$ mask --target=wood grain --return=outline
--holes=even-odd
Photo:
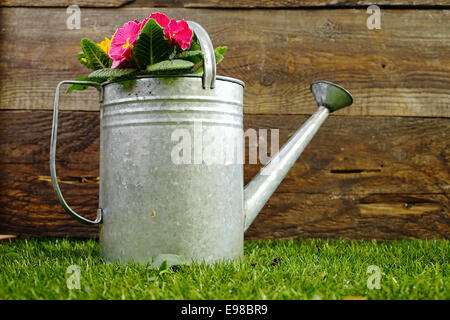
[[[442,6],[448,6],[450,2],[446,0],[418,0],[379,0],[374,3],[374,1],[368,0],[232,0],[228,1],[218,0],[187,0],[178,2],[182,2],[184,7],[201,8],[255,8],[290,8],[313,7],[352,7],[367,6],[375,4],[379,6],[425,6],[429,7]],[[130,5],[143,5],[150,2],[146,0],[137,0]],[[179,1],[166,1],[170,3],[176,3]]]
[[[321,7],[357,7],[364,6],[366,7],[375,3],[370,0],[135,0],[128,6],[137,7],[173,7],[196,8],[288,8]],[[379,6],[425,6],[429,7],[444,6],[450,6],[450,1],[446,0],[379,0],[375,2]]]
[[[196,8],[291,8],[314,7],[349,7],[368,6],[374,3],[370,0],[115,0],[111,1],[93,0],[63,0],[43,0],[39,1],[27,0],[0,0],[0,6],[4,6],[15,7],[19,6],[24,7],[66,7],[70,5],[77,5],[81,7],[119,7],[127,4],[134,7],[173,7]],[[380,0],[375,3],[379,6],[425,6],[429,7],[444,6],[449,6],[450,2],[446,0]]]
[[[133,2],[135,0],[41,0],[37,1],[29,0],[0,0],[0,6],[11,7],[67,7],[71,5],[77,5],[80,7],[120,7],[126,4]]]
[[[246,84],[245,97],[245,113],[250,114],[311,114],[316,107],[309,89],[309,83],[321,79],[337,82],[347,88],[355,96],[355,103],[351,108],[340,110],[335,114],[347,116],[397,116],[450,117],[450,58],[448,54],[450,21],[446,10],[383,10],[381,30],[367,30],[366,25],[367,14],[365,9],[303,10],[218,10],[158,9],[172,17],[198,21],[207,29],[216,45],[229,45],[227,57],[219,67],[219,73],[244,80]],[[75,55],[80,49],[79,42],[82,37],[88,37],[98,41],[114,32],[115,28],[130,19],[144,17],[157,9],[124,8],[111,10],[101,9],[83,9],[81,30],[67,30],[65,9],[1,8],[0,13],[1,32],[0,45],[0,109],[52,109],[55,85],[60,81],[85,75],[87,71],[78,62]],[[62,108],[68,110],[98,110],[97,94],[83,92],[64,97]]]
[[[450,219],[448,201],[448,196],[442,195],[398,195],[386,194],[374,196],[368,199],[357,195],[349,195],[339,198],[328,197],[322,194],[276,193],[269,201],[246,234],[246,239],[303,237],[312,238],[388,239],[409,238],[450,238]],[[397,204],[408,204],[412,207],[426,203],[435,204],[435,209],[425,210],[420,214],[398,214],[395,208]],[[369,202],[375,204],[387,206],[385,212],[376,214],[362,214],[360,210],[361,203]]]
[[[449,187],[450,146],[448,138],[450,123],[447,119],[431,118],[375,117],[332,117],[326,122],[247,233],[248,239],[290,237],[333,237],[390,239],[407,237],[450,238]],[[49,179],[48,158],[52,111],[0,111],[0,233],[35,235],[74,236],[95,236],[99,230],[78,224],[65,214],[56,199]],[[57,153],[57,164],[62,190],[69,204],[82,214],[94,219],[98,198],[98,143],[99,122],[97,113],[62,111]],[[245,128],[279,128],[281,144],[285,141],[307,117],[301,116],[245,115]],[[245,165],[245,182],[258,171],[259,165]]]
[[[10,242],[17,237],[13,235],[0,235],[0,242]]]

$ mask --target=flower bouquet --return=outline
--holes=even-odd
[[[134,78],[139,75],[166,75],[199,74],[203,73],[203,53],[195,35],[186,21],[171,19],[161,13],[153,13],[141,22],[137,20],[126,22],[122,28],[118,28],[111,39],[107,38],[98,44],[86,37],[81,40],[82,52],[78,53],[77,57],[80,63],[93,70],[88,76],[77,78],[76,81],[92,81],[100,83],[107,81],[121,81]],[[223,60],[227,47],[222,46],[214,49],[216,65]],[[84,90],[89,86],[81,84],[74,84],[67,89],[67,93],[75,90]]]

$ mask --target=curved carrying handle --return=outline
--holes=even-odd
[[[60,87],[65,84],[78,84],[92,86],[98,89],[100,93],[100,102],[102,99],[103,93],[103,89],[101,84],[95,82],[83,81],[61,81],[57,86],[55,96],[54,104],[53,121],[51,138],[50,153],[50,169],[52,184],[58,200],[66,212],[70,215],[76,220],[84,224],[90,225],[99,224],[102,220],[103,211],[100,207],[98,210],[96,219],[93,221],[85,218],[76,213],[66,202],[62,194],[57,180],[55,160],[56,149],[57,135],[58,118],[59,98]]]
[[[209,88],[213,90],[215,86],[216,74],[216,62],[214,50],[212,43],[208,34],[203,27],[202,27],[197,23],[192,21],[188,21],[189,26],[193,31],[197,37],[199,44],[204,55],[203,59],[204,65],[203,70],[203,76],[202,80],[204,89]]]

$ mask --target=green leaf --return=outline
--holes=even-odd
[[[224,58],[224,55],[227,50],[227,47],[225,46],[219,46],[221,47],[216,47],[214,51],[215,55],[216,63],[216,65],[220,63]]]
[[[94,68],[88,61],[83,52],[79,52],[77,55],[77,58],[81,64],[82,64],[89,68],[94,70]]]
[[[194,66],[194,63],[190,61],[179,59],[175,59],[173,60],[167,60],[159,62],[155,64],[149,65],[146,69],[147,72],[155,72],[157,73],[174,71],[189,70]]]
[[[159,274],[161,275],[163,273],[169,272],[169,267],[167,261],[168,260],[164,260],[161,264],[159,268]]]
[[[100,69],[93,72],[88,76],[89,80],[99,81],[102,82],[108,80],[112,80],[120,78],[125,78],[132,75],[132,74],[136,72],[136,69],[114,69],[109,68],[105,69]]]
[[[152,263],[149,267],[149,269],[156,269],[160,272],[166,271],[164,270],[170,271],[170,268],[174,266],[188,264],[192,261],[186,257],[181,255],[169,254],[160,254],[155,257],[155,258]]]
[[[90,87],[88,85],[78,84],[73,84],[67,89],[66,94],[67,94],[73,91],[74,90],[84,90]],[[87,77],[78,77],[80,78],[76,78],[75,81],[88,81],[92,82],[92,81],[100,83],[103,82],[98,79],[94,79]]]
[[[227,48],[226,46],[222,46],[220,47],[216,47],[214,51],[215,55],[216,63],[216,65],[220,63],[224,58],[224,55],[227,50]],[[196,74],[202,74],[203,72],[203,61],[200,62],[202,63],[198,63],[194,69],[193,73]]]
[[[108,56],[98,45],[91,40],[86,38],[81,39],[81,44],[84,56],[87,60],[87,65],[91,66],[92,69],[96,70],[100,69],[109,68],[111,64],[112,60]]]
[[[135,43],[134,50],[134,57],[139,67],[144,70],[146,66],[152,65],[167,59],[172,52],[172,49],[168,41],[165,37],[163,29],[154,19],[150,19],[141,31],[139,36]]]
[[[76,84],[72,84],[66,91],[66,95],[74,90],[84,90],[88,88],[90,86],[86,85]],[[77,81],[93,81],[87,77],[80,77],[75,79]]]
[[[177,47],[175,46],[171,54],[170,54],[168,59],[171,60],[173,60],[177,54],[178,53],[177,51]]]
[[[196,50],[192,51],[184,51],[177,55],[176,54],[176,59],[181,59],[190,61],[196,64],[202,61],[203,56],[203,52],[199,50]]]
[[[192,40],[189,50],[190,51],[199,51],[197,50],[201,51],[201,48],[198,42],[196,35],[194,33]]]

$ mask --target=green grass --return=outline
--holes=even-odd
[[[263,241],[245,242],[245,261],[210,266],[197,264],[153,271],[144,265],[121,265],[104,263],[98,254],[97,240],[45,239],[18,239],[0,244],[0,299],[343,299],[350,296],[362,297],[366,299],[450,299],[449,288],[449,240],[408,240],[388,242],[328,240],[305,240]],[[65,272],[70,265],[79,265],[81,272],[81,289],[69,290],[66,285],[67,278],[71,275]],[[366,284],[372,273],[367,273],[367,267],[377,265],[381,271],[380,289],[369,289]],[[275,257],[281,258],[281,262],[273,263]]]

